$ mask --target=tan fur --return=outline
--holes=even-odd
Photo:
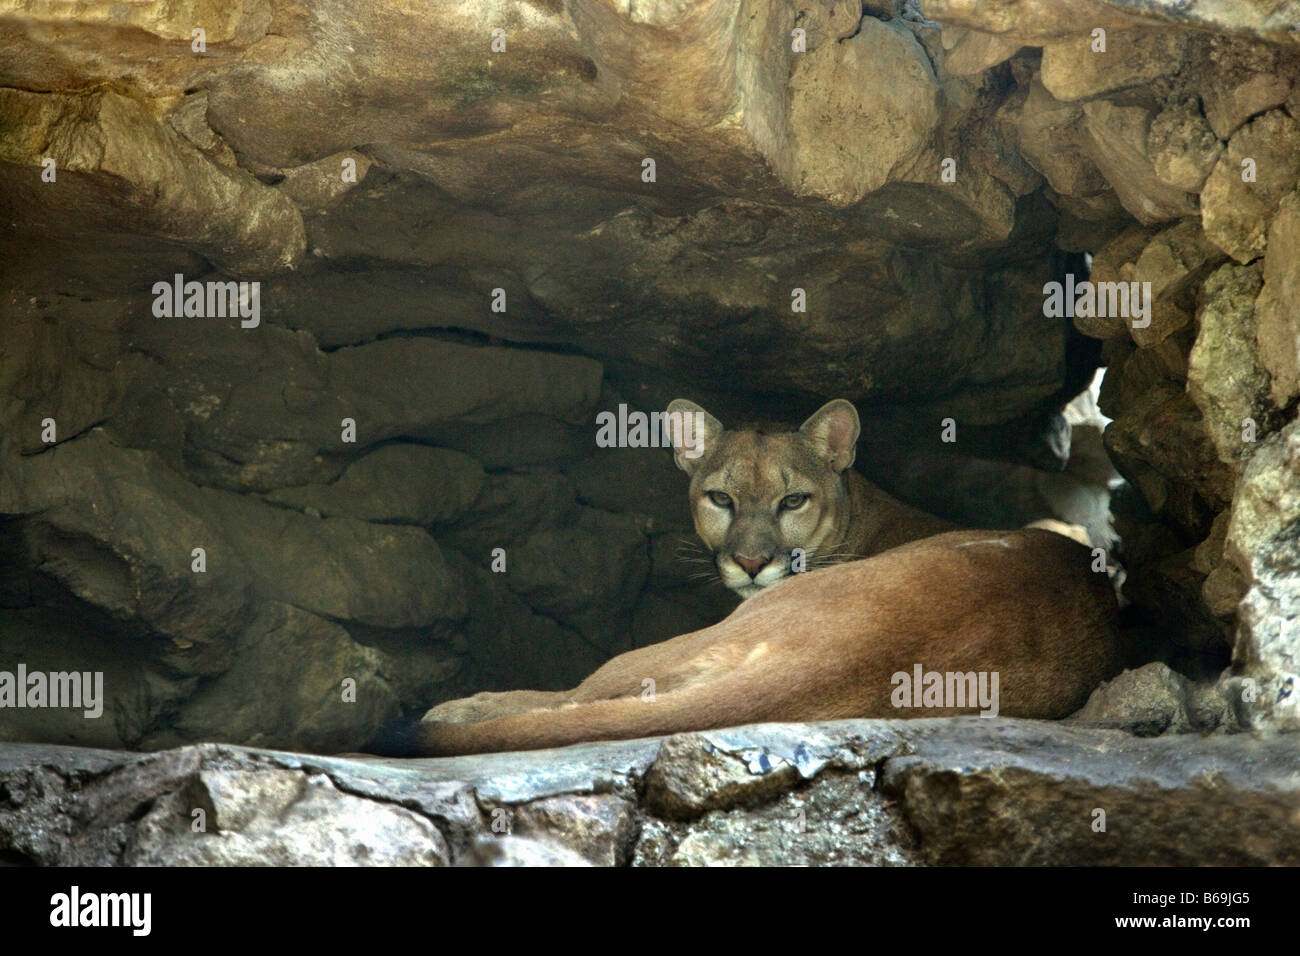
[[[1092,689],[1119,670],[1115,599],[1105,574],[1092,573],[1090,549],[1051,531],[1029,529],[1009,532],[957,531],[899,547],[874,557],[799,574],[749,599],[719,624],[613,658],[571,691],[551,693],[521,691],[450,702],[428,712],[421,726],[422,753],[440,755],[556,747],[583,741],[640,737],[766,721],[810,721],[857,717],[948,716],[957,710],[934,708],[900,710],[891,705],[892,675],[920,665],[929,672],[999,672],[1002,715],[1059,719],[1081,706]],[[647,679],[655,683],[653,700],[642,697]]]

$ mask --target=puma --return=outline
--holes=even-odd
[[[861,423],[855,407],[844,399],[833,400],[814,413],[797,431],[753,427],[727,431],[715,417],[694,403],[679,398],[669,404],[668,413],[699,424],[689,451],[682,442],[674,442],[675,463],[690,476],[689,499],[696,533],[712,555],[723,584],[746,599],[795,572],[799,561],[805,570],[870,556],[904,543],[955,529],[955,525],[909,506],[880,490],[852,468]]]
[[[996,674],[1001,715],[1058,719],[1078,709],[1097,685],[1117,673],[1122,663],[1116,600],[1107,575],[1093,570],[1091,549],[1063,534],[1034,527],[1013,531],[951,531],[900,544],[934,529],[936,520],[889,498],[850,472],[859,419],[849,403],[836,401],[814,414],[797,433],[725,432],[712,416],[704,418],[702,453],[688,463],[694,518],[727,583],[747,599],[721,623],[614,657],[571,691],[483,693],[433,707],[415,729],[409,750],[431,756],[558,747],[585,741],[641,737],[770,721],[799,722],[858,717],[927,717],[977,713],[975,700],[899,700],[897,677],[920,669],[972,682],[978,674]],[[881,552],[791,575],[788,549],[796,547],[833,563],[858,553]]]

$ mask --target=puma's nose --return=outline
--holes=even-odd
[[[733,558],[745,571],[752,578],[756,576],[769,561],[771,557],[770,555],[763,556],[758,558],[751,558],[737,554],[733,554]]]

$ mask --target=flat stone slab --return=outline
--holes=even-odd
[[[1300,864],[1300,735],[1136,736],[1121,731],[1081,728],[1053,722],[972,717],[902,721],[854,720],[809,724],[766,724],[651,739],[586,744],[549,751],[410,760],[351,755],[327,757],[206,743],[150,754],[39,744],[0,744],[0,861],[48,865],[212,865],[262,863],[285,865],[797,865],[852,864],[1097,865]]]

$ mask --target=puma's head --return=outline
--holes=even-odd
[[[850,517],[850,500],[843,473],[853,462],[861,422],[852,403],[838,398],[819,409],[797,431],[725,430],[719,421],[692,402],[677,398],[667,409],[688,425],[685,442],[674,441],[675,463],[690,476],[690,500],[695,530],[712,553],[723,583],[746,599],[792,573],[792,551],[801,548],[809,565],[822,548],[832,548],[842,539]]]

